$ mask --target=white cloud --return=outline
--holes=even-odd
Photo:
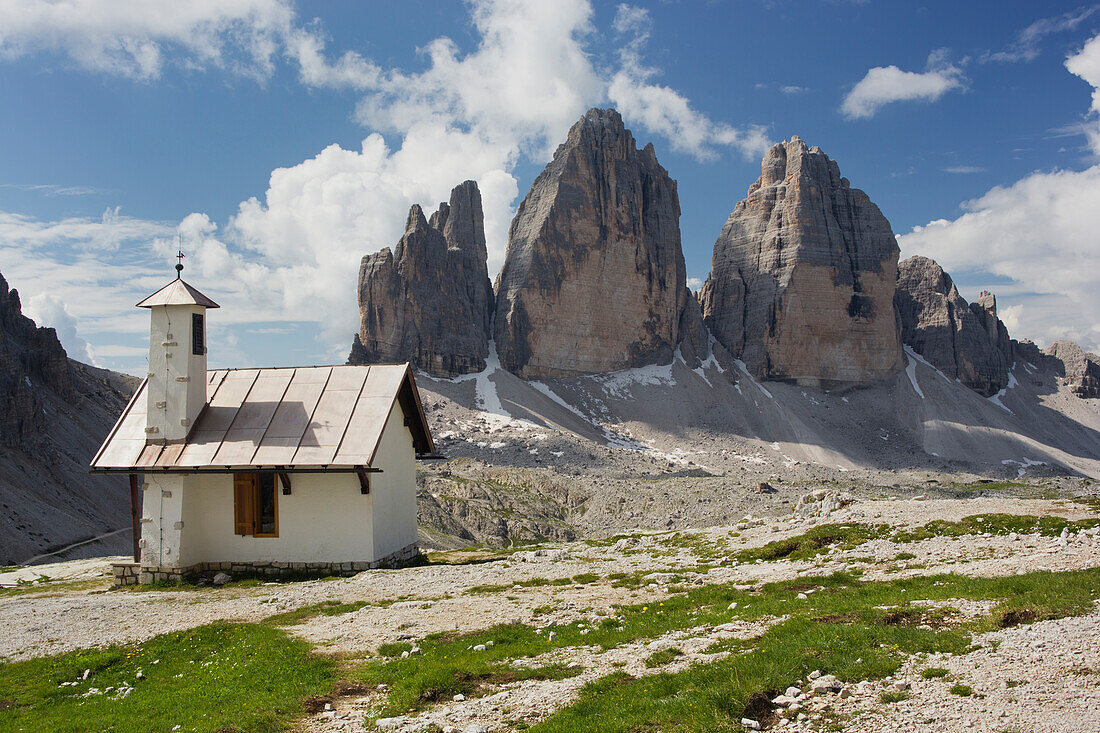
[[[783,94],[790,95],[804,94],[810,90],[806,87],[793,85],[781,86],[780,90]]]
[[[1001,295],[1001,315],[1013,336],[1045,342],[1068,337],[1091,351],[1100,351],[1100,242],[1095,235],[1100,229],[1100,164],[1081,171],[1058,170],[1034,173],[1009,186],[995,187],[979,198],[962,204],[965,213],[953,220],[937,220],[898,238],[905,256],[920,254],[933,258],[960,279],[997,283],[987,287]],[[1066,68],[1093,86],[1090,115],[1085,129],[1095,152],[1100,155],[1100,127],[1095,118],[1100,111],[1100,34],[1066,60]]]
[[[1100,165],[1080,172],[1058,171],[1033,174],[1007,187],[995,187],[980,198],[963,203],[964,214],[953,220],[937,220],[898,238],[905,256],[919,254],[930,257],[958,277],[966,273],[971,277],[1007,278],[1014,284],[1009,305],[1020,307],[1014,314],[1020,330],[1012,335],[1046,342],[1061,337],[1073,338],[1092,350],[1100,346],[1100,324],[1095,317],[1100,311],[1100,243],[1095,236],[1100,227]],[[1059,309],[1042,306],[1061,302]]]
[[[1063,338],[1073,339],[1092,352],[1100,349],[1100,246],[1095,232],[1100,231],[1100,164],[1078,171],[1036,172],[1009,186],[997,186],[979,198],[963,203],[964,214],[953,220],[939,219],[898,238],[904,255],[923,254],[939,262],[959,280],[998,282],[992,286],[1002,297],[1001,315],[1015,338],[1031,338],[1044,343]],[[1066,60],[1066,68],[1092,86],[1090,114],[1082,128],[1088,135],[1094,153],[1100,152],[1100,43],[1099,34]]]
[[[1094,6],[1082,8],[1056,16],[1039,19],[1022,30],[1012,44],[1003,51],[983,53],[979,59],[980,63],[995,62],[1009,63],[1016,62],[1031,62],[1040,55],[1039,45],[1044,38],[1055,33],[1073,30],[1082,22],[1093,15],[1100,7]]]
[[[473,25],[481,37],[476,50],[463,56],[454,42],[447,37],[436,38],[422,50],[430,63],[425,71],[411,74],[397,69],[385,72],[357,108],[357,116],[368,127],[402,132],[423,124],[466,130],[480,139],[480,144],[498,146],[502,155],[511,158],[521,151],[548,158],[571,124],[590,106],[604,98],[604,84],[590,60],[584,42],[592,30],[590,23],[592,10],[587,0],[561,0],[551,3],[526,3],[513,0],[480,0],[471,6]]]
[[[956,174],[971,174],[985,172],[986,170],[984,167],[968,165],[957,165],[944,168],[945,172]]]
[[[620,3],[613,26],[619,34],[631,36],[620,49],[620,68],[611,78],[607,95],[626,120],[638,120],[649,130],[664,136],[675,150],[689,154],[699,160],[712,160],[718,157],[717,148],[732,147],[748,158],[762,155],[771,145],[764,127],[753,125],[740,130],[724,122],[716,122],[692,107],[690,101],[674,89],[651,82],[659,71],[642,63],[641,53],[649,37],[651,22],[648,11]]]
[[[841,107],[842,113],[849,119],[872,117],[883,105],[900,101],[935,101],[948,92],[966,89],[967,80],[960,66],[947,63],[946,52],[941,49],[930,54],[925,72],[921,73],[900,70],[897,66],[877,67],[871,68],[846,96]]]
[[[0,188],[13,188],[19,190],[35,192],[40,193],[48,197],[65,196],[82,196],[100,193],[97,189],[88,186],[76,185],[65,186],[54,184],[14,184],[7,183],[0,184]]]
[[[1100,34],[1087,42],[1081,50],[1067,58],[1065,66],[1071,73],[1081,78],[1093,87],[1090,112],[1089,117],[1081,128],[1087,138],[1094,153],[1100,156],[1100,121],[1096,120],[1100,112]]]
[[[43,52],[61,54],[83,69],[146,80],[159,78],[166,63],[172,62],[188,68],[218,67],[261,79],[270,75],[274,61],[295,16],[289,0],[62,0],[54,3],[35,0],[0,0],[0,58],[16,58]]]
[[[61,299],[55,295],[48,293],[36,293],[23,304],[23,313],[35,321],[37,325],[54,328],[69,357],[93,365],[97,364],[92,350],[87,341],[78,334],[76,318],[70,313]]]

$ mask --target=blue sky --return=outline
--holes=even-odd
[[[526,3],[509,1],[365,3],[244,0],[161,2],[0,0],[0,175],[0,269],[38,321],[56,326],[72,356],[138,374],[144,370],[146,320],[132,304],[170,278],[177,235],[189,254],[186,278],[224,306],[211,317],[211,364],[221,366],[329,363],[343,360],[356,325],[355,286],[359,257],[398,240],[410,203],[433,207],[461,179],[477,178],[485,199],[492,274],[500,267],[515,207],[570,126],[589,106],[617,106],[640,144],[653,141],[661,162],[679,182],[682,234],[689,277],[706,278],[714,241],[731,209],[759,174],[759,159],[769,144],[796,134],[835,158],[852,185],[866,190],[901,236],[903,256],[926,253],[952,272],[965,298],[993,288],[1012,334],[1041,343],[1065,336],[1100,349],[1100,166],[1100,96],[1100,10],[1095,5],[1021,2],[782,2]]]

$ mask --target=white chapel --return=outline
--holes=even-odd
[[[150,311],[149,372],[91,463],[92,472],[127,474],[130,478],[136,562],[115,566],[116,584],[173,580],[214,571],[244,572],[275,576],[303,572],[341,574],[406,563],[417,557],[416,459],[438,457],[409,364],[207,370],[206,315],[220,306],[180,278],[181,265],[175,280],[136,305]]]

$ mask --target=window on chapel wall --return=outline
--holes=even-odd
[[[259,537],[278,537],[278,504],[275,473],[267,472],[234,474],[234,512],[235,534]]]

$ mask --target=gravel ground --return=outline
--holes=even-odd
[[[483,561],[365,572],[347,579],[173,591],[108,590],[104,560],[35,567],[35,572],[58,580],[0,596],[0,615],[7,627],[0,639],[0,657],[12,660],[119,642],[136,642],[167,631],[185,629],[218,620],[254,620],[325,600],[364,601],[371,604],[349,614],[316,617],[288,629],[328,652],[370,654],[385,642],[415,640],[439,630],[474,631],[508,620],[543,626],[596,618],[618,605],[665,599],[675,574],[688,584],[733,582],[746,585],[860,568],[868,580],[946,572],[995,577],[1040,569],[1061,571],[1100,566],[1100,535],[1092,530],[1062,539],[1034,535],[939,537],[904,545],[881,539],[809,560],[748,563],[695,570],[700,561],[688,540],[719,547],[724,554],[801,533],[815,524],[850,521],[904,526],[994,512],[1082,518],[1093,515],[1086,506],[1064,501],[977,498],[964,500],[888,500],[858,502],[813,516],[749,517],[735,525],[684,533],[639,534],[607,545],[578,542],[544,546]],[[942,730],[1039,731],[1100,729],[1100,613],[1037,624],[986,634],[979,650],[965,656],[914,660],[898,674],[912,682],[911,698],[887,706],[877,700],[885,682],[870,683],[844,699],[832,694],[806,701],[807,718],[783,726],[795,730],[820,730],[839,713],[848,730]],[[564,680],[520,682],[481,698],[438,705],[415,718],[392,721],[389,730],[420,730],[431,724],[463,730],[506,729],[503,720],[534,723],[573,701],[581,686],[623,664],[634,675],[673,670],[717,657],[703,652],[717,640],[761,634],[769,622],[678,631],[604,652],[593,647],[558,650],[531,663],[567,662],[581,665],[581,674]],[[362,731],[381,707],[383,696],[378,691],[336,698],[332,707],[300,723],[303,731]],[[647,572],[641,588],[613,587],[607,580],[564,586],[511,587],[495,592],[469,592],[478,585],[511,586],[529,579]],[[986,697],[952,695],[943,680],[921,680],[919,670],[939,665]],[[641,661],[654,650],[674,645],[686,652],[670,665],[650,671]],[[987,602],[953,603],[965,617],[988,613]],[[1027,680],[1025,685],[1009,686],[1009,680]]]

